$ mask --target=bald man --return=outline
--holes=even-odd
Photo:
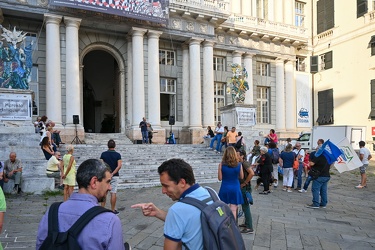
[[[17,157],[17,156],[15,152],[11,152],[9,156],[9,159],[4,162],[4,182],[8,182],[9,178],[14,180],[14,184],[13,193],[17,193],[19,194],[23,191],[21,190],[22,172],[22,164],[20,160],[15,158]]]

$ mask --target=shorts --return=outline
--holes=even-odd
[[[117,188],[119,180],[119,176],[112,176],[112,178],[110,184],[112,188],[110,192],[111,193],[117,193]]]
[[[365,173],[368,166],[368,164],[364,164],[358,169],[360,169],[360,173],[363,174]]]

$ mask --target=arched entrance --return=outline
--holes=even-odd
[[[121,90],[120,86],[119,67],[116,59],[111,54],[106,51],[97,49],[87,52],[83,59],[83,77],[82,81],[83,85],[83,121],[85,132],[92,133],[116,133],[121,132],[120,117],[120,96]]]

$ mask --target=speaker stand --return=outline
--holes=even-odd
[[[77,124],[75,124],[75,137],[72,141],[71,144],[74,144],[72,143],[77,144],[82,144],[82,143],[78,136]]]

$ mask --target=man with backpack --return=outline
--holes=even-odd
[[[141,208],[144,215],[155,217],[165,222],[164,227],[164,249],[182,249],[182,245],[187,249],[201,250],[206,249],[245,249],[242,237],[240,233],[233,215],[228,205],[218,199],[217,194],[210,188],[204,188],[195,182],[194,174],[191,166],[181,159],[170,159],[159,166],[158,171],[162,188],[162,193],[167,194],[173,201],[178,201],[169,208],[167,212],[158,208],[152,203],[143,203],[132,205],[131,208]],[[225,222],[216,224],[224,227],[218,227],[212,230],[206,216],[208,214],[213,218],[225,219]],[[198,208],[201,204],[204,208]],[[217,231],[217,235],[212,233]]]
[[[277,188],[278,184],[278,170],[280,154],[276,144],[275,142],[269,142],[268,146],[269,148],[268,152],[271,157],[272,161],[272,167],[273,165],[272,174],[273,180],[272,180],[274,188]]]
[[[120,219],[113,212],[98,205],[98,202],[102,202],[111,188],[111,171],[104,163],[96,159],[90,159],[83,162],[78,169],[76,178],[79,189],[78,193],[73,193],[68,200],[60,204],[55,202],[51,207],[53,208],[46,212],[39,225],[36,242],[36,249],[130,249],[128,243],[124,247],[123,238],[123,233]],[[81,226],[82,230],[77,230],[76,222],[82,222]],[[87,211],[91,211],[94,217],[90,220]]]

